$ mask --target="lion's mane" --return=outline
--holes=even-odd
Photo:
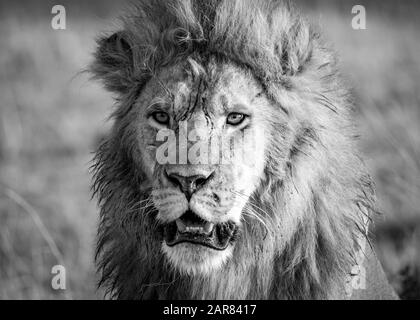
[[[357,136],[351,121],[352,103],[337,71],[335,55],[323,44],[316,32],[290,6],[280,1],[254,0],[197,1],[181,0],[141,0],[124,20],[123,28],[111,37],[101,37],[91,69],[95,76],[103,81],[107,89],[117,94],[117,107],[114,113],[114,128],[98,151],[93,164],[94,180],[93,189],[101,208],[96,260],[101,284],[112,298],[184,298],[301,299],[334,297],[341,291],[358,249],[358,239],[366,234],[366,218],[374,208],[374,194],[371,180],[366,173],[355,144]],[[207,276],[190,276],[180,273],[170,266],[161,252],[161,240],[154,209],[143,205],[149,199],[150,187],[137,163],[140,156],[130,124],[134,119],[129,116],[132,105],[144,85],[156,71],[192,55],[196,57],[213,55],[249,70],[262,85],[266,94],[279,109],[289,117],[289,126],[278,126],[270,137],[270,146],[267,151],[265,175],[250,201],[261,208],[263,223],[245,221],[232,258],[221,270]],[[291,141],[286,141],[284,136],[293,137]]]

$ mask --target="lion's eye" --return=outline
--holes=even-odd
[[[234,125],[236,125],[235,126],[240,124],[245,120],[247,116],[245,114],[237,113],[230,113],[227,118],[227,124]]]
[[[158,111],[159,112],[154,112],[152,115],[153,119],[160,124],[165,125],[169,124],[169,116],[166,112]]]

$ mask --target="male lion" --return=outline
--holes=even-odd
[[[293,9],[279,1],[231,0],[142,0],[125,20],[122,30],[99,40],[92,71],[118,97],[112,132],[99,149],[95,158],[93,191],[98,197],[101,213],[96,257],[102,285],[111,297],[123,299],[181,298],[186,299],[324,299],[359,298],[391,298],[395,297],[367,240],[367,225],[374,208],[374,189],[355,146],[356,134],[350,119],[352,104],[337,71],[336,59],[313,30]],[[226,161],[218,159],[233,150]]]

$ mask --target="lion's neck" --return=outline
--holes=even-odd
[[[143,294],[138,298],[147,299],[208,299],[212,300],[219,299],[312,299],[324,299],[336,295],[337,288],[333,287],[332,283],[328,278],[324,278],[325,282],[315,280],[304,263],[297,266],[293,272],[275,272],[282,263],[278,261],[273,264],[264,264],[243,266],[235,265],[228,266],[222,270],[206,276],[201,276],[197,275],[193,276],[174,274],[159,283],[154,287],[148,287],[148,290],[140,290]],[[150,282],[145,285],[149,286]]]
[[[299,247],[299,241],[293,240],[280,253],[269,245],[270,241],[261,244],[256,248],[249,243],[242,243],[234,257],[242,257],[237,260],[233,259],[221,269],[207,275],[187,275],[179,273],[161,261],[160,265],[162,269],[159,273],[155,270],[150,273],[164,275],[164,279],[146,279],[141,286],[142,298],[169,299],[310,299],[323,299],[336,296],[341,283],[339,279],[343,279],[342,268],[336,260],[324,261],[318,261],[318,266],[311,265],[311,263],[299,256],[299,252],[303,252],[303,248]],[[155,283],[155,286],[150,286],[150,283]],[[317,252],[324,256],[324,252]]]
[[[164,281],[167,285],[156,287],[147,294],[150,296],[142,298],[174,299],[260,299],[269,298],[273,272],[267,263],[263,266],[247,265],[237,265],[232,263],[227,265],[222,270],[205,275],[185,275],[174,273]]]

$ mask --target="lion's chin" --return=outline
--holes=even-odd
[[[168,246],[164,241],[162,245],[162,250],[168,259],[170,264],[176,268],[180,272],[189,275],[206,275],[218,270],[228,261],[232,254],[233,248],[232,244],[223,250],[215,250],[205,246],[188,242],[180,243],[174,246]]]
[[[230,221],[222,223],[213,223],[202,218],[190,210],[188,210],[180,217],[174,221],[163,225],[163,242],[162,249],[169,261],[171,265],[181,272],[189,275],[200,274],[207,274],[221,268],[231,255],[232,251],[238,232],[239,226]]]

